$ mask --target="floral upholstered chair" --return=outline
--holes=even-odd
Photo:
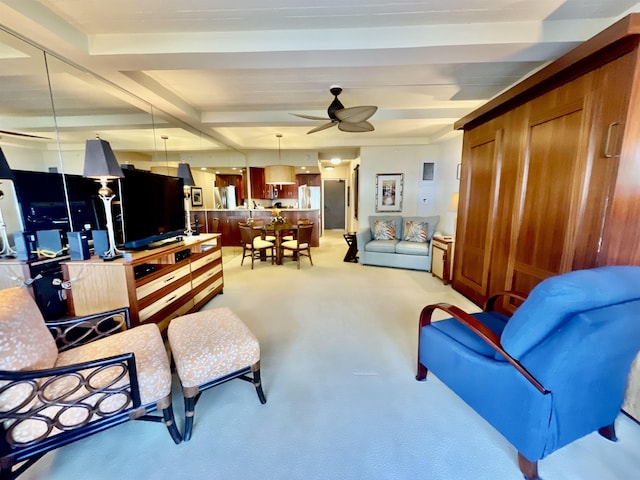
[[[56,448],[132,419],[151,420],[165,423],[174,442],[180,443],[182,438],[175,424],[171,398],[171,372],[165,347],[157,325],[151,324],[125,330],[129,322],[127,309],[115,310],[104,314],[56,322],[46,322],[27,288],[16,288],[0,290],[0,450],[0,478],[15,478],[46,453]],[[147,415],[156,410],[162,410],[163,417]]]

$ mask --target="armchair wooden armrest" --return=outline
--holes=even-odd
[[[59,351],[61,352],[130,328],[130,319],[128,306],[116,309],[91,315],[73,317],[52,321],[47,321],[46,326],[52,334],[56,342]]]
[[[439,303],[425,306],[420,314],[419,327],[419,331],[425,326],[430,325],[432,315],[435,310],[441,310],[446,312],[479,336],[484,341],[500,354],[538,390],[543,394],[551,393],[514,358],[505,351],[501,345],[499,336],[474,317],[461,309],[453,305],[445,303]],[[524,299],[520,294],[505,292],[492,296],[487,302],[492,308],[497,298],[506,294]],[[422,369],[426,368],[418,362],[418,377]]]
[[[486,301],[483,307],[483,311],[494,311],[497,300],[501,298],[506,297],[514,298],[523,302],[526,300],[526,295],[518,292],[512,291],[503,291],[495,294],[489,297]]]

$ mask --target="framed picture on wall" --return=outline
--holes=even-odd
[[[376,191],[375,212],[402,212],[403,174],[376,174]]]
[[[194,206],[203,206],[202,188],[200,187],[191,187],[191,205]]]

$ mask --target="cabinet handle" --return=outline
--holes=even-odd
[[[165,303],[165,304],[169,304],[170,303],[177,298],[177,295],[173,295],[173,296],[166,300]]]
[[[175,278],[175,276],[171,276],[173,277],[170,277],[164,280],[164,283],[168,283],[174,280]]]
[[[620,125],[620,122],[611,122],[608,127],[606,139],[604,149],[604,157],[607,158],[612,158],[621,156],[619,154],[609,153],[609,151],[611,139],[613,128]]]

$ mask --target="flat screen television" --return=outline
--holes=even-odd
[[[14,170],[16,193],[24,227],[24,231],[31,232],[58,229],[65,234],[70,231],[79,231],[103,228],[105,220],[103,208],[98,197],[98,184],[94,181],[78,175],[65,175],[63,183],[63,174],[51,172],[41,172]],[[71,216],[67,207],[66,197],[68,196]]]
[[[126,249],[139,249],[153,247],[155,243],[174,237],[183,236],[185,227],[185,215],[183,185],[183,179],[134,169],[123,169],[124,177],[118,183],[117,199],[122,208],[121,217],[115,204],[114,212],[114,225],[117,241]]]

